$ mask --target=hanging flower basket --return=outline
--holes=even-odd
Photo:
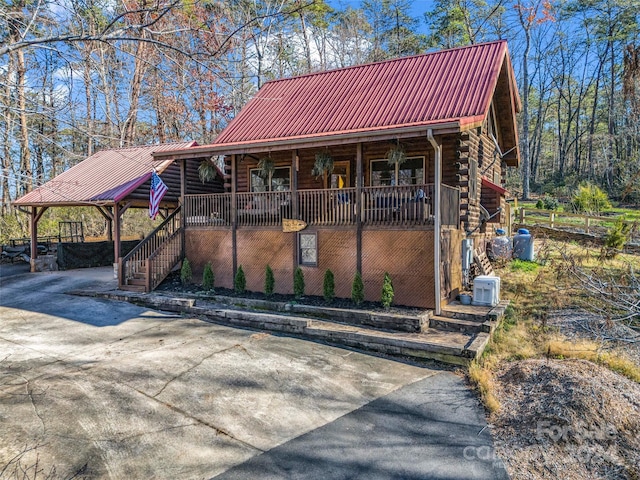
[[[271,157],[264,157],[259,160],[258,164],[259,174],[261,177],[266,179],[270,177],[274,173],[275,169],[275,165]]]
[[[217,176],[217,170],[215,166],[208,160],[203,160],[200,164],[198,168],[198,174],[200,179],[203,184],[210,181],[214,180]]]
[[[386,157],[387,161],[390,166],[403,164],[407,159],[406,153],[404,148],[399,142],[387,152]]]
[[[315,157],[315,162],[311,172],[311,174],[317,178],[325,173],[332,173],[334,169],[334,162],[332,156],[328,152],[324,151],[316,154]]]

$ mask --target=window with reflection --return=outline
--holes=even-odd
[[[425,157],[409,157],[401,165],[395,164],[390,166],[386,159],[372,160],[370,171],[370,186],[416,185],[415,184],[424,184],[425,162]]]
[[[276,167],[273,173],[266,178],[262,176],[261,169],[250,169],[250,192],[264,192],[289,191],[291,188],[291,167]]]

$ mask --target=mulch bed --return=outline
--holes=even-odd
[[[213,295],[217,295],[224,296],[257,300],[266,300],[274,302],[303,304],[320,307],[361,310],[399,314],[412,315],[417,315],[425,312],[425,309],[399,305],[392,305],[390,308],[386,309],[378,302],[365,301],[357,306],[353,303],[351,299],[334,298],[330,303],[320,296],[306,295],[298,299],[291,295],[280,294],[274,293],[271,297],[267,298],[264,293],[247,291],[241,294],[236,293],[234,290],[220,287],[216,287]],[[205,295],[209,293],[203,289],[201,284],[192,284],[183,285],[181,281],[179,272],[172,272],[155,290],[159,292],[168,292],[183,293]]]

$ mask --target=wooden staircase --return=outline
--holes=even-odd
[[[183,258],[183,240],[181,224],[180,206],[160,225],[148,236],[143,240],[119,262],[118,289],[147,293],[153,290],[163,281],[173,268]]]

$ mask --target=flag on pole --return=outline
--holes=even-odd
[[[163,197],[166,193],[168,189],[164,182],[161,179],[154,170],[151,177],[150,197],[149,208],[149,215],[151,219],[155,219],[158,213],[160,203]]]

